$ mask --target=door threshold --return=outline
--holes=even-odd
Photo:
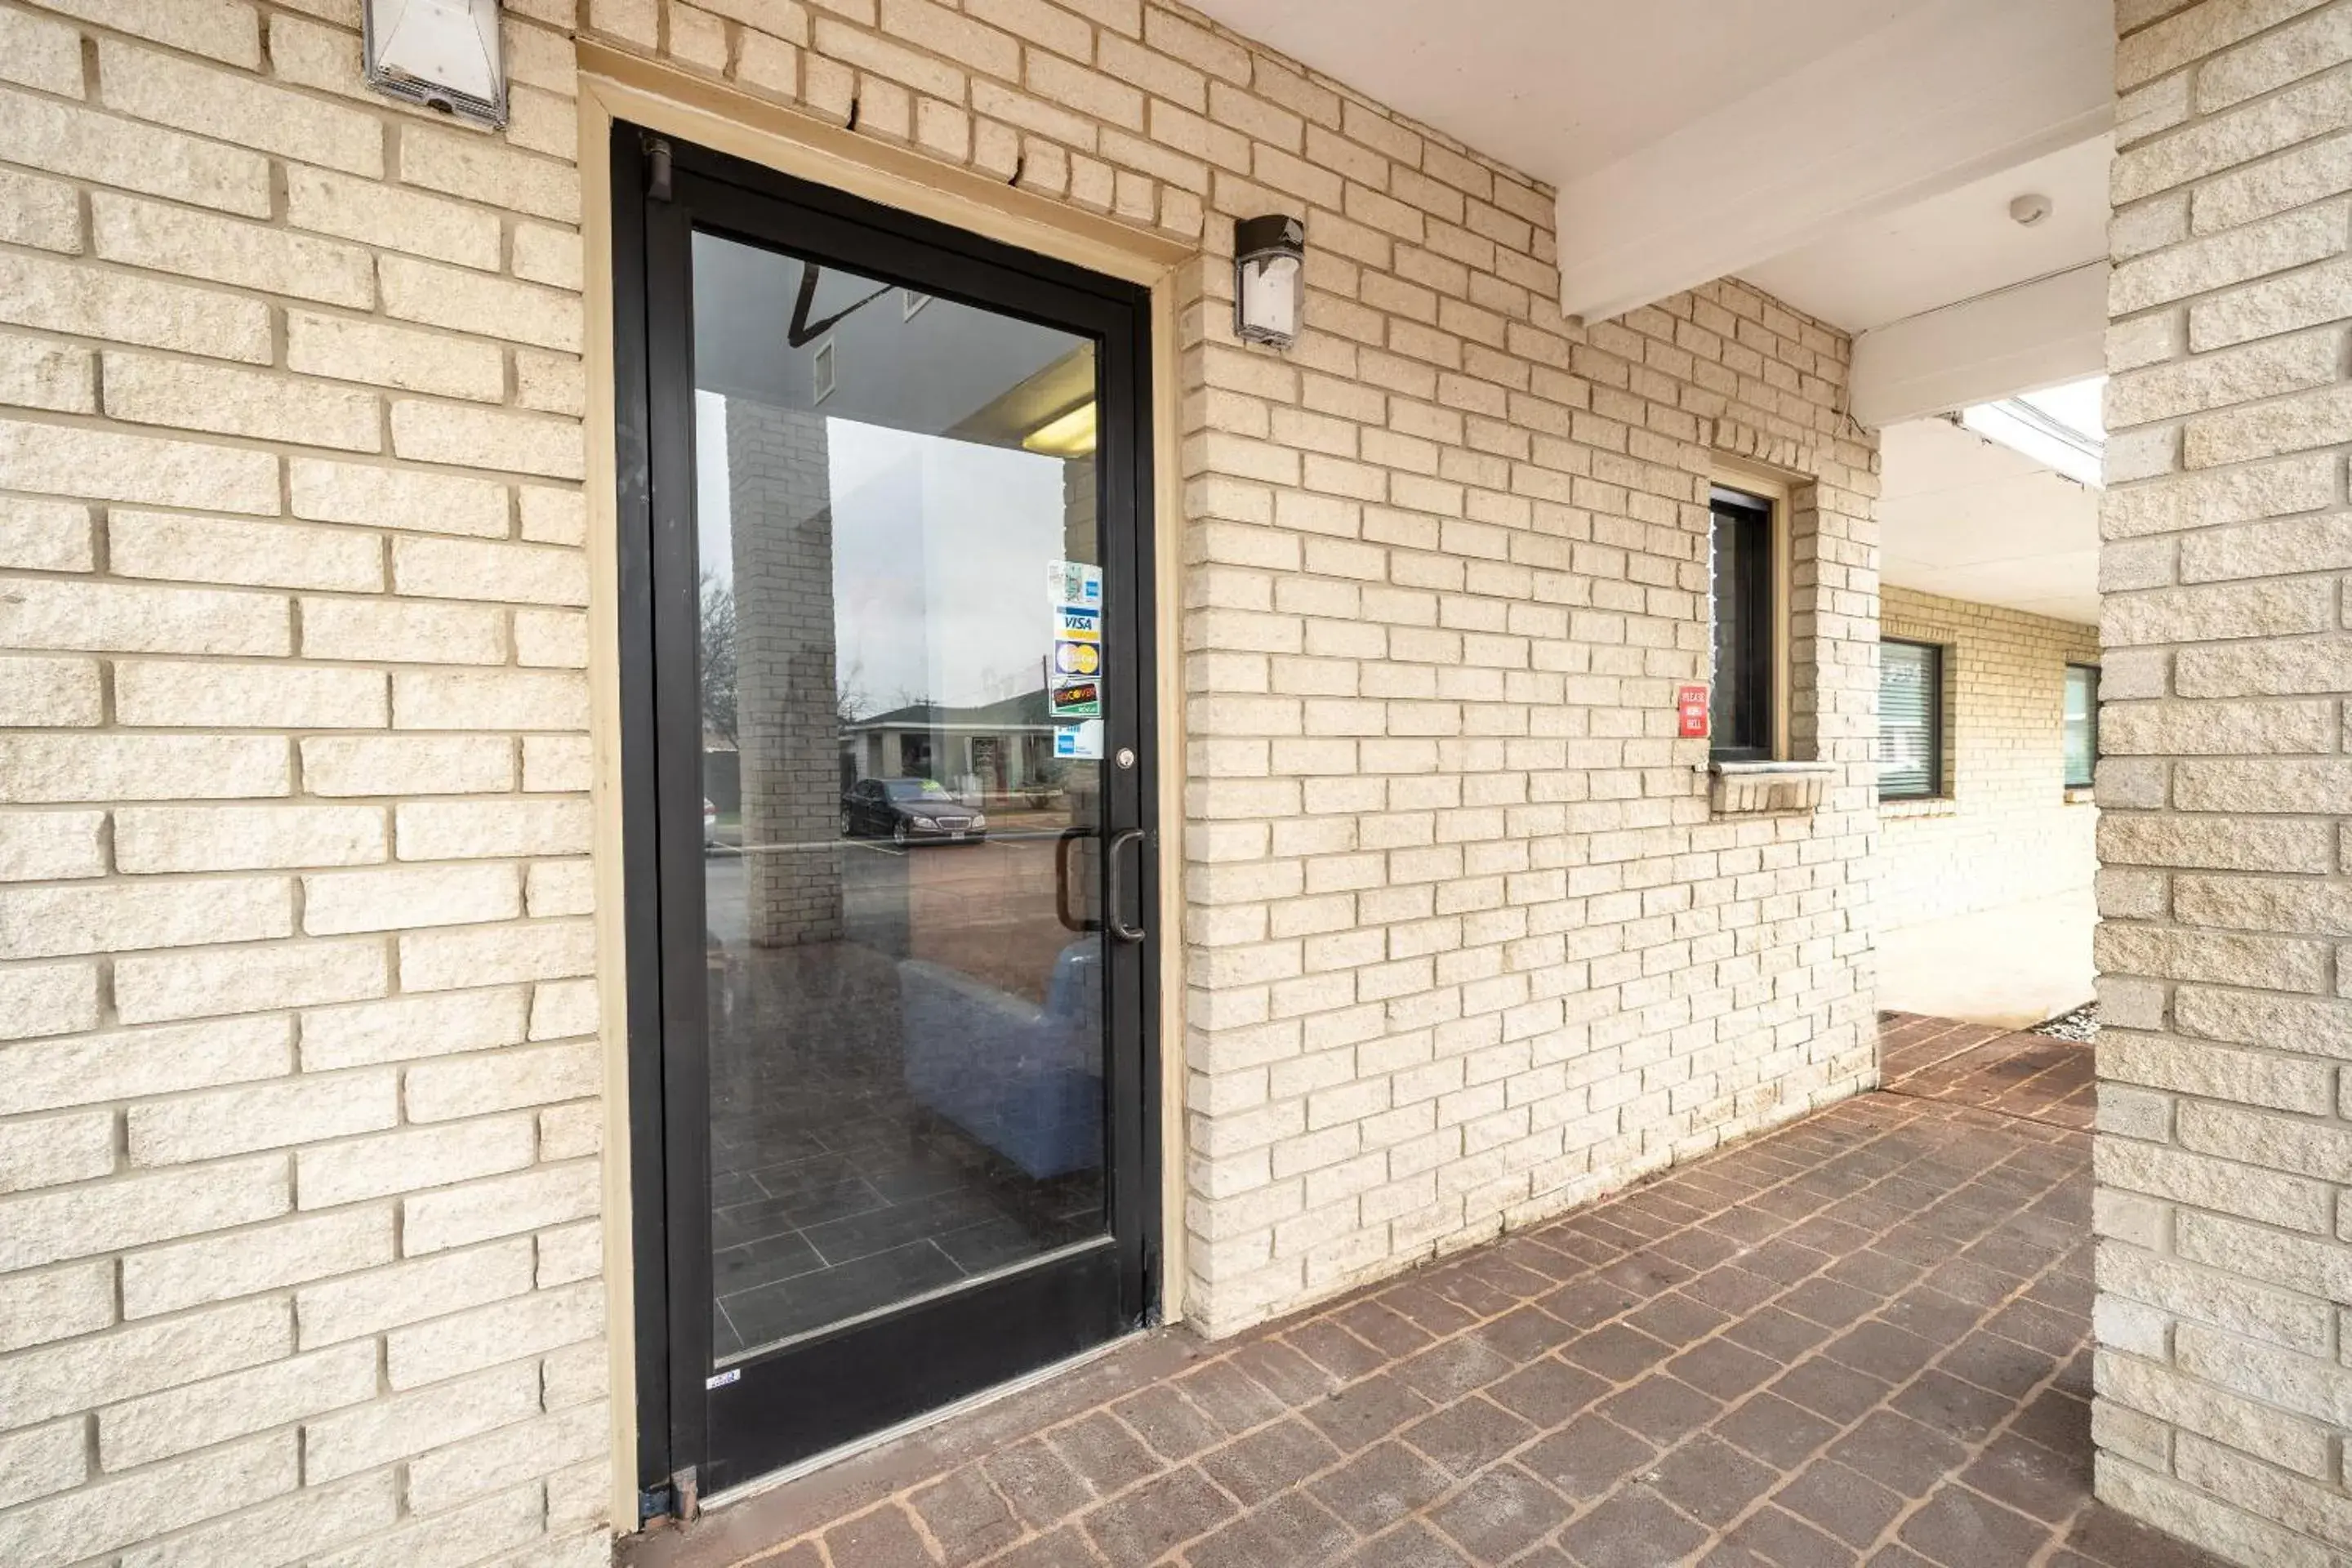
[[[698,1514],[708,1513],[740,1503],[874,1449],[1010,1397],[1088,1364],[1155,1329],[1144,1326],[1110,1339],[1080,1352],[898,1423],[700,1499]]]

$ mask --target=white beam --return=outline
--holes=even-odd
[[[1878,427],[2103,374],[2108,264],[2099,260],[2032,282],[1966,300],[1864,332],[1853,343],[1851,390],[1853,416],[1865,426]]]
[[[1908,204],[2098,133],[2113,121],[2113,27],[2109,0],[1927,0],[1885,26],[1691,121],[1666,137],[1559,190],[1558,226],[1563,311],[1590,320],[1604,319],[1801,247],[1845,224]]]

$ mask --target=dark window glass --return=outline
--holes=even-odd
[[[1711,538],[1711,595],[1713,652],[1711,706],[1712,755],[1719,760],[1765,760],[1772,755],[1774,721],[1772,521],[1769,503],[1738,491],[1715,490]]]
[[[2069,788],[2089,787],[2093,784],[2097,751],[2098,666],[2067,665],[2065,671],[2063,721],[2064,784]]]
[[[1879,722],[1880,733],[1878,790],[1881,800],[1927,798],[1937,795],[1941,782],[1941,702],[1942,649],[1937,646],[1888,639],[1882,642]]]

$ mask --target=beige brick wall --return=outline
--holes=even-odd
[[[533,1563],[602,1562],[610,1473],[597,1152],[602,1118],[589,903],[580,273],[572,78],[563,5],[509,4],[516,119],[496,138],[390,106],[360,84],[354,4],[266,7],[228,0],[0,3],[0,1559],[14,1564],[444,1563],[527,1551]]]
[[[1862,1086],[1874,1074],[1867,931],[1876,625],[1874,443],[1843,415],[1847,341],[1734,281],[1587,328],[1558,315],[1548,191],[1174,8],[1131,0],[508,0],[514,125],[488,138],[372,99],[357,84],[352,0],[0,0],[0,1559],[561,1564],[601,1561],[610,1477],[597,1225],[599,1081],[589,937],[584,525],[571,28],[1204,250],[1179,277],[1184,681],[1185,1038],[1191,1302],[1220,1331],[1453,1247]],[[1794,734],[1841,772],[1819,815],[1710,820],[1702,742],[1675,740],[1674,687],[1703,673],[1708,476],[1727,458],[1774,467],[1793,483]],[[1308,218],[1310,330],[1288,356],[1239,350],[1230,336],[1230,220],[1276,208]]]
[[[1882,593],[1882,634],[1943,648],[1946,795],[1938,800],[1883,802],[1880,875],[1873,895],[1881,930],[2090,889],[2095,873],[2095,810],[2086,801],[2069,802],[2063,782],[2063,713],[2064,666],[2099,663],[2096,627],[1890,586]]]
[[[2345,754],[2345,571],[2352,563],[2344,471],[2352,432],[2346,357],[2347,220],[2352,222],[2352,3],[2127,2],[2119,7],[2123,132],[2116,170],[2105,575],[2135,584],[2106,598],[2101,846],[2102,1091],[2098,1146],[2098,1490],[2110,1501],[2251,1566],[2301,1568],[2344,1562],[2352,1531],[2342,1456],[2352,1415],[2352,1212],[2341,1196],[2352,1163],[2352,1083],[2337,1081],[2352,1037],[2352,962],[2345,949],[2352,763]]]

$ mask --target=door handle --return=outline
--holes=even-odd
[[[1055,850],[1055,904],[1058,921],[1069,931],[1083,933],[1100,929],[1097,922],[1080,918],[1073,913],[1070,901],[1069,854],[1073,843],[1094,837],[1093,829],[1083,827],[1066,828],[1058,836]]]
[[[1148,932],[1125,921],[1119,873],[1120,851],[1130,843],[1142,843],[1148,836],[1141,828],[1129,828],[1115,835],[1105,847],[1106,870],[1106,904],[1104,924],[1111,934],[1126,943],[1139,943],[1146,940]]]

